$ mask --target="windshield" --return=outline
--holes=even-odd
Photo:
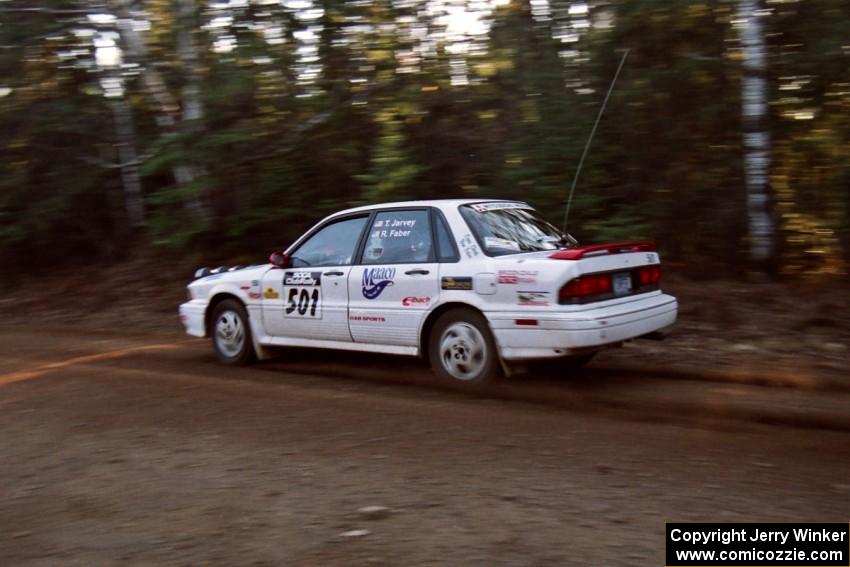
[[[488,255],[494,256],[538,251],[555,250],[574,246],[578,243],[571,235],[564,234],[524,203],[511,202],[499,203],[492,202],[460,206],[460,211]]]

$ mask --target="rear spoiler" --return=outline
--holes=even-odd
[[[656,250],[656,244],[652,241],[633,241],[627,242],[584,246],[557,251],[549,257],[553,259],[568,260],[578,260],[585,257],[593,257],[613,254],[637,252],[652,251]]]

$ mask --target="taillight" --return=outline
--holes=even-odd
[[[562,300],[567,300],[595,295],[606,294],[612,291],[611,274],[592,274],[579,277],[569,281],[561,289],[558,297]]]
[[[661,271],[660,265],[650,265],[624,271],[592,274],[586,274],[568,281],[559,291],[559,304],[580,304],[604,300],[657,290],[659,286]]]
[[[639,285],[642,287],[649,286],[658,286],[661,274],[661,269],[659,265],[653,265],[651,266],[645,266],[638,269],[637,272]]]

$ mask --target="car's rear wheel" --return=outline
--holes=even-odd
[[[466,309],[453,309],[440,316],[433,328],[429,338],[428,352],[430,364],[435,372],[444,382],[463,387],[480,387],[491,383],[499,377],[500,365],[494,339],[485,318],[479,314]]]
[[[221,362],[232,365],[245,365],[255,361],[255,355],[248,315],[243,305],[234,300],[228,299],[219,303],[214,309],[211,321],[211,332],[214,351]]]

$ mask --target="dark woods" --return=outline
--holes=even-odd
[[[471,196],[517,198],[529,201],[558,225],[581,152],[624,47],[631,51],[590,150],[572,206],[568,230],[585,242],[644,237],[657,239],[666,259],[693,273],[730,273],[758,268],[784,274],[843,272],[850,256],[850,4],[839,0],[590,1],[286,0],[55,0],[36,3],[10,0],[0,4],[0,261],[26,266],[57,257],[114,257],[128,246],[160,246],[186,250],[206,246],[236,254],[261,254],[286,243],[321,216],[349,205],[388,200]]]

